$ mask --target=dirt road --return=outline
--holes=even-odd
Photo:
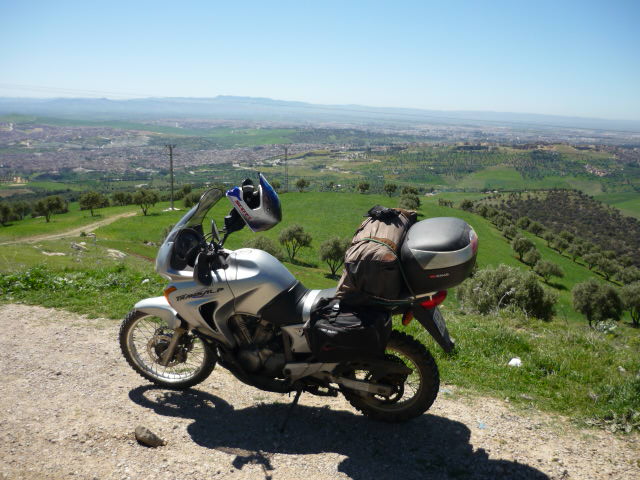
[[[91,232],[99,228],[110,224],[120,219],[136,215],[137,212],[127,212],[108,217],[99,221],[84,225],[67,231],[48,234],[37,235],[28,237],[22,237],[13,241],[0,242],[0,245],[6,245],[22,243],[34,243],[46,240],[53,240],[71,237],[77,237],[83,232]]]
[[[153,387],[135,374],[121,357],[117,343],[118,322],[100,319],[92,320],[62,311],[21,305],[1,305],[0,310],[0,344],[3,378],[0,400],[0,478],[9,479],[237,479],[469,479],[640,479],[639,436],[620,437],[596,430],[578,430],[563,419],[532,411],[524,414],[497,400],[461,397],[453,387],[444,385],[433,409],[419,419],[400,425],[379,424],[359,415],[343,400],[302,395],[301,405],[294,412],[284,436],[277,431],[292,400],[286,396],[261,392],[240,383],[219,367],[205,383],[188,392],[175,392]],[[132,431],[141,423],[168,441],[168,445],[155,449],[142,447],[135,442]]]

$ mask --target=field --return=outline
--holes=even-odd
[[[613,335],[591,331],[571,306],[570,291],[573,285],[593,275],[589,270],[552,250],[539,238],[530,236],[544,258],[561,265],[566,276],[548,286],[559,295],[556,318],[546,323],[524,317],[516,312],[505,312],[487,317],[462,313],[453,291],[442,308],[459,347],[456,356],[445,355],[416,323],[408,327],[425,342],[436,356],[445,381],[465,388],[468,393],[479,392],[510,400],[514,403],[563,413],[583,422],[618,428],[634,428],[633,411],[640,411],[638,392],[640,382],[633,377],[640,369],[640,357],[628,354],[640,348],[640,334],[622,321]],[[152,260],[168,227],[176,222],[184,212],[163,212],[166,202],[153,207],[149,216],[135,215],[97,229],[95,241],[89,237],[1,246],[0,271],[5,272],[2,301],[19,301],[63,308],[95,316],[122,317],[139,298],[161,294],[163,282],[153,271]],[[318,257],[318,248],[323,241],[333,236],[350,237],[367,210],[374,204],[395,206],[399,198],[377,195],[308,193],[282,194],[284,221],[272,230],[261,234],[276,241],[281,230],[294,222],[302,225],[313,237],[312,248],[303,249],[294,263],[284,263],[308,288],[327,288],[336,283]],[[421,216],[454,216],[466,219],[476,230],[480,238],[479,263],[480,268],[502,263],[526,269],[515,257],[508,242],[492,224],[475,214],[437,205],[442,197],[456,202],[469,197],[459,192],[422,198]],[[8,239],[10,229],[27,236],[80,226],[95,219],[73,206],[70,213],[56,216],[53,223],[46,225],[42,219],[30,219],[0,230]],[[227,247],[237,248],[256,234],[245,229],[231,236]],[[213,217],[220,221],[230,206],[223,200],[214,210]],[[509,369],[505,365],[513,356],[520,356],[525,366],[520,369]],[[109,258],[109,248],[128,253],[123,259]],[[104,218],[133,207],[100,210]],[[85,241],[85,251],[71,248],[71,241]]]
[[[640,193],[636,192],[626,192],[622,193],[617,193],[596,195],[596,199],[620,209],[624,214],[630,216],[640,219]]]

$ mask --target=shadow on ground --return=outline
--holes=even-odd
[[[219,450],[234,456],[232,463],[235,468],[241,469],[248,464],[261,464],[266,479],[273,478],[272,458],[274,454],[300,455],[332,452],[346,457],[337,466],[338,470],[357,480],[372,479],[493,479],[498,478],[549,479],[546,475],[532,467],[504,460],[490,460],[483,449],[475,451],[469,441],[471,432],[464,424],[434,415],[426,415],[404,424],[385,424],[348,412],[300,405],[294,410],[284,434],[279,433],[279,429],[287,413],[288,403],[261,404],[238,410],[224,400],[208,393],[196,390],[178,392],[147,386],[133,389],[129,395],[132,401],[161,415],[193,419],[187,430],[194,442],[203,447]]]

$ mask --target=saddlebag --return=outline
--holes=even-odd
[[[399,261],[400,249],[408,229],[416,220],[416,212],[375,206],[368,213],[367,218],[356,231],[351,243],[345,254],[344,271],[337,288],[336,297],[343,300],[343,304],[364,305],[373,303],[377,300],[397,300],[406,289]]]
[[[357,308],[341,305],[339,300],[334,299],[312,311],[310,320],[305,326],[304,331],[305,337],[316,360],[322,362],[338,362],[357,359],[378,357],[382,355],[390,335],[392,323],[390,314],[385,311],[369,308]]]

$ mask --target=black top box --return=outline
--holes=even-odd
[[[476,260],[478,245],[478,237],[472,227],[463,220],[452,217],[435,217],[415,223],[408,231],[401,249],[401,257],[402,265],[410,287],[415,295],[421,295],[451,288],[463,282],[470,274]]]

